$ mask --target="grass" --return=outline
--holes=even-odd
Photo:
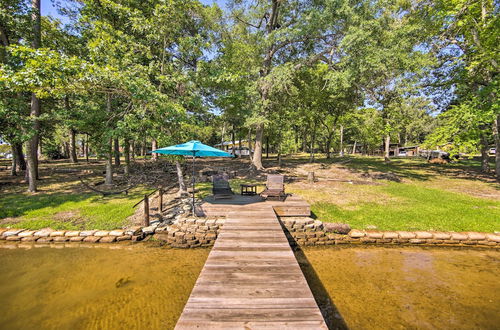
[[[311,203],[311,210],[320,221],[346,223],[357,229],[376,228],[380,230],[434,230],[500,232],[500,202],[499,185],[490,177],[479,173],[480,164],[473,160],[466,160],[458,163],[445,165],[433,165],[418,159],[397,159],[387,164],[378,158],[362,157],[351,157],[347,163],[335,164],[336,160],[324,162],[336,169],[342,168],[349,173],[358,173],[391,172],[401,178],[401,182],[393,182],[385,180],[376,180],[376,185],[359,185],[343,182],[309,185],[293,184],[291,190],[305,198]]]
[[[119,195],[103,198],[94,194],[83,193],[47,194],[28,195],[24,193],[15,193],[2,196],[0,203],[0,218],[11,218],[16,217],[14,221],[16,227],[34,229],[49,227],[56,229],[101,229],[108,230],[120,228],[124,225],[125,219],[133,214],[135,210],[131,207],[143,197],[145,192],[145,188],[136,188],[127,195]]]
[[[386,185],[372,187],[374,193],[380,192],[380,196],[388,195],[392,200],[388,203],[364,202],[353,205],[339,206],[332,203],[319,202],[312,204],[312,210],[319,220],[330,222],[344,222],[349,224],[354,228],[364,229],[373,226],[381,230],[440,230],[463,231],[471,230],[486,232],[500,231],[500,203],[496,201],[477,198],[433,188],[428,188],[413,184],[404,184],[391,182]]]
[[[388,164],[375,157],[337,157],[329,160],[322,158],[309,165],[306,157],[299,156],[285,159],[285,169],[292,173],[302,166],[308,172],[311,165],[318,177],[355,180],[362,182],[369,181],[369,176],[375,173],[391,173],[402,180],[398,182],[377,179],[371,184],[354,184],[336,181],[321,181],[311,185],[304,181],[287,184],[287,191],[304,197],[310,204],[314,214],[320,221],[349,223],[355,229],[376,228],[382,230],[434,230],[500,232],[500,187],[491,175],[480,174],[480,162],[470,159],[447,165],[434,165],[420,159],[394,159]],[[33,229],[48,227],[56,229],[109,229],[121,228],[135,211],[132,207],[148,191],[147,187],[136,187],[127,195],[115,195],[103,198],[95,194],[80,190],[81,185],[73,174],[62,174],[46,177],[42,182],[41,192],[33,195],[26,194],[24,185],[10,184],[0,194],[0,227],[8,224],[12,226]],[[251,177],[229,180],[233,191],[239,195],[241,183],[260,183]],[[212,183],[196,183],[197,197],[202,198],[211,195]],[[56,162],[45,165],[52,167],[67,167],[69,163]],[[270,158],[265,166],[276,166]],[[95,168],[101,168],[103,164],[96,164]]]

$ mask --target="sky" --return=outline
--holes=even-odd
[[[69,21],[63,16],[59,15],[59,14],[54,3],[56,2],[60,4],[63,7],[66,1],[62,0],[41,0],[41,12],[42,16],[51,16],[55,18],[60,19],[63,23],[67,23]],[[207,5],[212,5],[210,4],[217,3],[221,8],[225,7],[225,0],[200,0],[200,2]],[[142,1],[140,0],[135,0],[138,1]]]

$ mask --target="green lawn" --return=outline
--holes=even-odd
[[[102,197],[95,194],[79,193],[69,193],[61,194],[57,193],[32,195],[25,193],[15,193],[3,195],[0,201],[0,218],[13,217],[21,217],[16,219],[16,223],[11,225],[20,228],[38,229],[48,227],[55,229],[101,229],[108,230],[120,228],[124,225],[125,219],[133,214],[135,210],[131,207],[142,198],[146,192],[144,188],[136,188],[127,195],[114,195],[110,197]]]
[[[424,159],[395,159],[387,164],[381,158],[371,157],[346,157],[320,161],[336,169],[346,170],[350,173],[394,173],[402,182],[394,182],[386,180],[375,180],[377,185],[350,184],[346,182],[307,186],[293,183],[290,190],[306,198],[311,204],[312,213],[321,221],[348,223],[353,228],[359,229],[376,228],[382,230],[438,230],[461,231],[478,231],[489,232],[500,231],[500,187],[491,176],[481,174],[478,160],[467,159],[453,164],[441,165],[428,164]],[[361,176],[358,180],[367,180]]]
[[[466,231],[470,230],[487,232],[500,231],[500,201],[477,198],[458,193],[432,188],[428,188],[415,184],[408,184],[388,182],[387,185],[370,187],[375,194],[379,193],[382,196],[390,196],[391,200],[388,204],[375,202],[358,203],[354,205],[339,206],[332,203],[320,202],[312,204],[312,210],[319,220],[329,222],[339,222],[348,223],[352,228],[364,229],[373,226],[381,230],[439,230]]]
[[[390,172],[400,178],[401,182],[374,180],[373,184],[350,184],[346,182],[321,181],[312,185],[304,181],[287,184],[286,191],[303,197],[309,202],[314,216],[321,221],[347,223],[353,228],[359,229],[376,228],[382,230],[435,230],[500,232],[500,187],[492,177],[479,173],[479,163],[475,160],[465,160],[458,163],[445,165],[432,165],[421,159],[394,159],[388,164],[376,157],[352,157],[316,160],[337,179],[349,178],[361,181],[368,181],[366,174]],[[148,192],[147,187],[136,187],[127,195],[115,195],[104,198],[94,193],[81,192],[77,189],[80,184],[73,176],[61,174],[52,180],[44,178],[42,192],[32,195],[24,193],[24,187],[12,186],[0,195],[0,227],[8,225],[23,228],[37,229],[47,227],[58,229],[115,229],[124,226],[127,218],[135,212],[132,206]],[[211,194],[212,183],[197,183],[197,197],[203,198]],[[251,178],[229,180],[233,191],[239,195],[241,183],[259,183]],[[299,157],[286,160],[291,169],[305,164],[308,160]],[[50,166],[60,166],[56,163]]]

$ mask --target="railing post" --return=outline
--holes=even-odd
[[[161,187],[159,190],[159,208],[160,212],[163,212],[163,190]]]
[[[146,226],[146,227],[150,225],[149,212],[149,199],[148,195],[145,195],[144,200],[144,226]]]

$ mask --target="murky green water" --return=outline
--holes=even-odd
[[[49,247],[25,249],[8,249],[3,243],[0,247],[0,329],[173,329],[209,253],[208,249],[181,250],[160,248],[143,245],[82,245],[82,247],[68,247],[60,249],[63,245]]]
[[[330,247],[326,248],[307,248],[296,254],[307,275],[315,295],[319,297],[323,310],[328,310],[329,322],[339,328],[366,329],[498,329],[500,325],[500,251],[490,250],[423,248],[411,247],[405,248],[353,247],[343,248]],[[313,267],[307,266],[306,258]]]

